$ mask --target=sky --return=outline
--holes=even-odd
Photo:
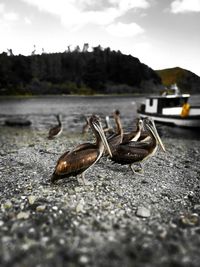
[[[41,54],[43,50],[48,53],[53,52],[64,52],[69,46],[72,51],[78,45],[82,50],[84,43],[89,43],[89,49],[99,45],[103,48],[110,47],[111,50],[119,50],[124,54],[129,54],[137,58],[142,62],[155,70],[176,67],[180,67],[191,71],[200,76],[200,0],[0,0],[0,53],[7,52],[7,49],[12,49],[14,55],[22,54],[29,55],[35,48],[37,54]]]

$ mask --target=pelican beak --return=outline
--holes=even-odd
[[[108,152],[111,157],[112,157],[112,153],[109,146],[106,138],[102,127],[101,124],[99,126],[97,123],[93,123],[94,126],[98,132],[100,136],[105,148]]]
[[[164,145],[157,131],[154,121],[151,121],[152,125],[150,124],[148,124],[149,127],[152,133],[160,145],[163,151],[166,152],[165,146]]]

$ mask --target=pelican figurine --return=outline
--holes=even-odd
[[[113,156],[112,155],[111,160],[117,163],[124,165],[129,165],[134,174],[136,170],[134,170],[132,165],[136,163],[141,163],[145,161],[156,153],[159,143],[164,152],[165,151],[166,151],[164,146],[159,136],[154,123],[152,119],[148,118],[144,118],[143,123],[144,129],[148,132],[149,138],[148,142],[138,142],[140,141],[134,142],[133,141],[126,143],[122,143],[117,146],[112,152]]]
[[[122,143],[124,143],[132,141],[138,141],[139,137],[140,138],[143,126],[143,121],[141,119],[137,119],[136,126],[136,130],[130,131],[132,132],[125,133],[123,134],[123,138]]]
[[[51,179],[51,182],[55,182],[57,180],[65,178],[72,176],[76,176],[80,174],[82,178],[83,184],[86,184],[85,178],[85,171],[93,166],[101,157],[104,151],[104,147],[108,152],[111,157],[112,154],[108,144],[105,136],[99,118],[94,115],[90,117],[89,122],[91,128],[96,138],[96,143],[92,144],[93,143],[86,143],[79,145],[70,151],[65,152],[59,159],[58,161]]]
[[[57,118],[58,125],[57,125],[50,129],[48,135],[48,139],[53,139],[59,136],[61,133],[63,129],[62,124],[60,119],[60,115],[58,115],[60,114],[56,115],[56,120]]]
[[[90,127],[89,120],[87,117],[84,117],[86,123],[84,124],[82,130],[82,134],[84,135],[88,132]]]
[[[115,133],[111,135],[107,138],[108,143],[111,150],[112,151],[114,151],[115,147],[119,145],[122,141],[123,135],[123,129],[121,123],[120,117],[120,113],[119,110],[116,110],[113,114],[115,120],[116,126],[116,133]]]

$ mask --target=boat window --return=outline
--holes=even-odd
[[[172,98],[174,99],[168,98],[169,99],[164,98],[166,99],[160,99],[159,104],[162,108],[169,107],[180,107],[185,103],[187,102],[187,98]]]
[[[153,106],[153,100],[154,99],[150,98],[149,105],[152,106]]]

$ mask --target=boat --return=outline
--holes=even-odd
[[[181,94],[177,87],[174,85],[174,92],[176,93],[171,94],[167,94],[166,92],[159,96],[152,96],[146,97],[145,103],[141,104],[137,111],[141,118],[147,117],[151,117],[154,121],[162,123],[169,124],[176,126],[185,127],[200,127],[200,106],[192,106],[189,101],[190,97],[190,94]]]

